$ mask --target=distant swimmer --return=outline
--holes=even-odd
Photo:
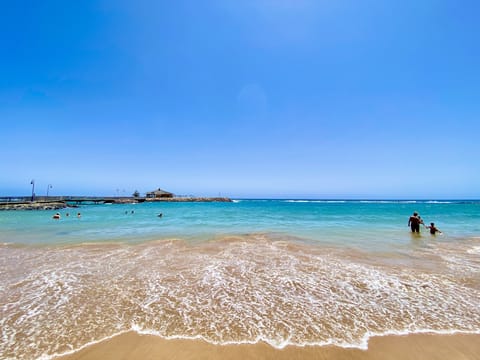
[[[443,234],[442,233],[438,228],[436,228],[434,223],[432,223],[434,222],[430,223],[430,226],[426,226],[426,229],[427,227],[430,231],[430,234],[434,235],[438,232],[439,234]]]
[[[59,213],[56,213],[55,216],[54,214],[52,218],[55,219],[60,219],[61,217]]]
[[[80,218],[81,217],[81,213],[79,211],[77,214],[77,218]]]
[[[160,213],[156,216],[160,217],[163,217],[163,213]]]
[[[408,226],[412,227],[411,228],[411,231],[414,232],[418,233],[420,232],[420,228],[421,218],[419,217],[417,212],[414,212],[412,216],[411,215],[408,222]]]
[[[68,212],[65,214],[68,218],[69,217],[69,213]]]

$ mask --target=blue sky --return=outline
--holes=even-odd
[[[30,180],[35,179],[37,195],[45,195],[49,183],[51,195],[129,195],[137,188],[141,193],[160,187],[175,193],[203,196],[355,198],[480,198],[480,120],[480,41],[479,3],[472,1],[347,1],[267,0],[247,1],[121,1],[21,1],[1,2],[0,23],[0,114],[2,133],[0,143],[0,195],[28,195],[31,191]]]

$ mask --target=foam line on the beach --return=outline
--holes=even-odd
[[[91,346],[96,345],[132,331],[140,335],[146,335],[155,336],[165,340],[180,340],[203,341],[210,344],[218,346],[239,345],[255,345],[261,343],[265,343],[276,349],[281,350],[288,346],[306,347],[307,346],[335,346],[343,348],[350,348],[363,350],[367,350],[369,341],[373,337],[396,336],[404,336],[418,334],[451,335],[464,334],[480,334],[480,330],[476,331],[459,331],[455,330],[447,331],[441,331],[430,329],[423,329],[412,331],[389,331],[382,333],[367,332],[359,344],[354,344],[329,341],[305,343],[298,343],[286,341],[278,344],[270,339],[259,337],[252,341],[242,341],[216,342],[202,336],[164,336],[153,330],[143,330],[133,324],[131,329],[115,333],[109,336],[96,340],[91,341],[77,348],[62,353],[48,354],[41,355],[37,360],[51,360],[59,357],[71,355]]]
[[[128,330],[124,331],[118,332],[108,336],[102,338],[98,340],[94,340],[86,343],[83,345],[79,347],[62,353],[48,354],[44,354],[37,358],[37,360],[49,360],[64,356],[71,355],[80,351],[88,347],[104,342],[121,335],[129,332],[131,330]]]
[[[214,341],[206,337],[200,335],[194,336],[183,336],[181,335],[167,336],[161,334],[157,331],[152,329],[142,329],[136,325],[132,325],[131,330],[140,335],[146,335],[155,336],[165,340],[182,340],[203,341],[210,344],[218,346],[239,345],[255,345],[261,343],[265,343],[276,349],[281,350],[288,346],[306,347],[307,346],[335,346],[343,348],[350,348],[364,350],[368,349],[369,340],[374,337],[397,336],[403,336],[419,334],[447,335],[468,334],[480,334],[480,329],[476,331],[444,330],[425,329],[407,330],[391,330],[380,333],[367,331],[359,342],[353,343],[335,341],[331,339],[326,341],[312,342],[293,342],[287,339],[279,343],[274,340],[260,336],[253,340],[229,341]]]
[[[132,329],[130,329],[140,335],[147,335],[156,336],[163,339],[168,340],[200,340],[210,344],[219,346],[238,345],[253,345],[261,343],[265,343],[277,349],[282,349],[288,346],[303,346],[312,345],[321,346],[332,345],[332,342],[321,342],[309,344],[306,343],[301,345],[294,342],[291,342],[287,339],[279,343],[278,343],[272,339],[270,339],[260,336],[252,340],[228,341],[215,341],[201,335],[192,336],[182,335],[175,335],[167,336],[163,335],[157,331],[152,329],[142,329],[137,325],[132,325]]]

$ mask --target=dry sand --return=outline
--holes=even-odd
[[[373,360],[407,360],[411,359],[434,360],[480,360],[480,335],[436,335],[422,334],[403,336],[394,336],[378,337],[370,339],[368,350],[346,349],[332,346],[320,347],[297,347],[291,346],[281,350],[275,349],[266,344],[216,346],[202,341],[188,340],[165,340],[158,337],[147,335],[139,335],[133,332],[129,332],[84,349],[71,355],[59,358],[63,360],[82,360],[97,359],[114,360],[127,359],[131,360],[170,359],[182,360],[191,359],[230,359],[234,360],[257,359],[287,360],[298,359]]]

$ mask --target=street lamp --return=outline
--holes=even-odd
[[[32,188],[32,192],[31,201],[33,202],[35,198],[35,194],[34,190],[35,186],[35,181],[33,178],[31,181]]]
[[[52,185],[50,184],[48,184],[47,189],[47,195],[46,195],[48,198],[49,194],[49,189],[53,188],[52,187]]]

